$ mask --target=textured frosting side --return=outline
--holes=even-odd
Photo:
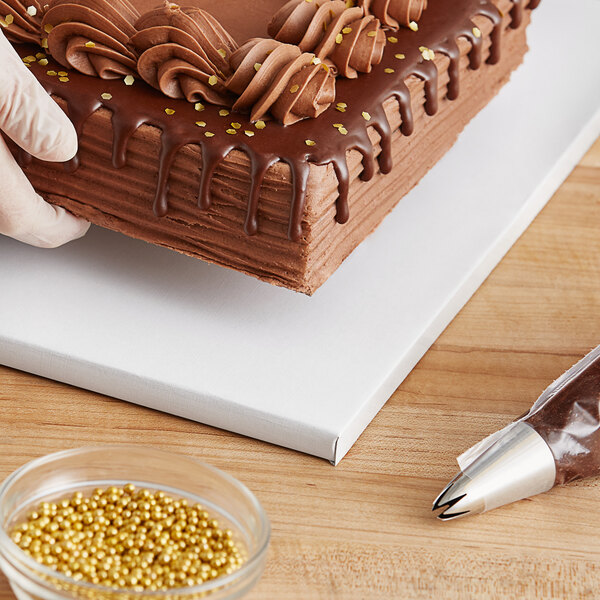
[[[291,0],[274,15],[268,29],[269,34],[279,41],[298,45],[304,52],[314,52],[319,59],[332,65],[344,77],[355,78],[359,72],[370,72],[373,65],[377,64],[381,61],[386,41],[385,34],[381,29],[379,20],[371,16],[365,17],[362,7],[348,6],[344,0],[309,1],[305,0]]]
[[[396,29],[400,26],[410,27],[412,22],[418,23],[424,10],[427,9],[427,4],[428,0],[359,0],[360,5],[364,8],[366,14],[371,14],[377,17],[386,26]]]
[[[39,45],[41,40],[40,31],[44,10],[44,6],[37,0],[0,0],[0,24],[7,38],[11,41],[17,43],[34,43]]]
[[[110,79],[136,74],[136,56],[127,46],[129,39],[135,32],[134,24],[140,13],[126,0],[116,0],[112,2],[105,0],[52,0],[42,22],[42,30],[48,34],[47,43],[49,51],[56,60],[66,67],[75,69],[87,75]]]
[[[255,38],[249,41],[232,55],[231,64],[234,72],[227,82],[227,87],[239,97],[234,106],[235,110],[250,111],[250,119],[254,121],[264,118],[269,112],[286,126],[306,118],[315,118],[327,109],[335,100],[335,78],[330,69],[315,58],[314,54],[301,52],[298,46],[282,43],[275,40]]]
[[[139,54],[137,68],[140,75],[147,83],[160,90],[166,95],[173,98],[184,98],[191,102],[196,102],[203,99],[215,104],[231,104],[225,85],[225,78],[232,73],[228,62],[237,45],[216,19],[203,10],[178,6],[166,1],[164,6],[144,14],[136,23],[137,33],[131,38],[130,43]]]

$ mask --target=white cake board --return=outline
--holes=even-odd
[[[466,129],[458,143],[312,298],[262,283],[252,278],[97,228],[84,239],[54,251],[34,249],[8,239],[0,239],[0,362],[6,365],[319,456],[337,463],[409,372],[520,235],[600,133],[600,78],[598,74],[600,3],[596,0],[569,0],[571,19],[565,14],[565,0],[544,0],[534,16],[530,34],[531,52],[508,86]]]

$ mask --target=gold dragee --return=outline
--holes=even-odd
[[[132,483],[121,487],[96,488],[89,497],[78,491],[70,497],[53,502],[43,502],[12,530],[11,537],[18,546],[37,561],[77,581],[85,581],[116,589],[132,589],[136,591],[154,591],[200,585],[206,581],[234,572],[244,563],[244,551],[236,545],[231,530],[222,530],[218,522],[199,504],[190,505],[185,498],[176,499],[162,491],[138,490]]]

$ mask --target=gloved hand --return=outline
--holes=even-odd
[[[64,113],[39,84],[0,31],[0,130],[33,156],[48,161],[68,161],[76,154],[78,143],[77,136],[72,124]],[[89,223],[58,207],[46,203],[35,191],[13,158],[0,134],[0,233],[35,246],[47,248],[56,247],[83,236],[89,228]]]

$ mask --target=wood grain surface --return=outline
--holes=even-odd
[[[246,483],[259,497],[271,519],[273,531],[266,573],[249,600],[496,598],[600,598],[600,478],[584,481],[475,517],[448,523],[438,522],[431,514],[431,501],[456,471],[455,455],[525,411],[547,385],[600,341],[600,139],[526,232],[395,393],[338,467],[308,456],[2,367],[0,371],[0,479],[32,458],[65,448],[109,442],[124,442],[150,445],[194,456],[226,470]],[[0,575],[0,600],[14,600],[6,579]]]

